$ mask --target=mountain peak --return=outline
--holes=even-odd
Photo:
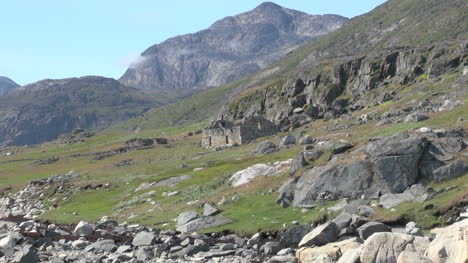
[[[204,30],[191,34],[175,37],[147,49],[143,54],[146,58],[144,62],[134,65],[120,78],[120,82],[128,86],[149,89],[188,89],[199,90],[215,87],[246,76],[258,71],[282,57],[292,50],[316,37],[329,33],[341,27],[349,19],[342,17],[318,17],[294,10],[285,8],[271,2],[264,2],[252,10],[232,16],[226,17],[213,23],[208,30]]]
[[[9,78],[7,77],[0,76],[0,96],[4,95],[5,94],[9,91],[15,88],[19,87],[19,85]]]
[[[271,2],[263,2],[263,3],[256,7],[254,10],[259,10],[276,9],[283,9],[283,7],[275,3]]]

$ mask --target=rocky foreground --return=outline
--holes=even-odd
[[[402,262],[420,263],[439,262],[457,262],[464,263],[468,258],[468,219],[464,219],[445,228],[432,230],[428,235],[424,235],[420,229],[412,222],[408,223],[405,228],[393,228],[378,222],[370,222],[366,217],[342,213],[335,219],[319,226],[298,225],[279,233],[258,233],[249,238],[237,236],[233,234],[217,234],[205,235],[183,233],[172,231],[159,231],[136,225],[119,224],[106,216],[93,225],[83,221],[76,225],[58,225],[15,217],[11,217],[0,221],[0,262],[186,262],[337,262],[341,263],[360,262]]]

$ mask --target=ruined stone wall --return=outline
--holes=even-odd
[[[202,147],[205,148],[232,146],[235,144],[242,144],[241,135],[241,130],[239,126],[236,126],[231,128],[225,128],[207,129],[203,130],[202,141]]]

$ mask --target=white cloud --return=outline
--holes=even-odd
[[[132,52],[123,58],[119,60],[117,64],[120,66],[124,66],[130,68],[134,68],[138,65],[144,62],[149,58],[147,57],[145,57],[135,52]]]

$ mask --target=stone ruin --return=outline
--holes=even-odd
[[[260,137],[271,136],[277,132],[277,126],[271,122],[261,117],[253,117],[236,122],[221,119],[212,122],[207,128],[203,130],[202,141],[202,147],[205,148],[225,147],[246,144]]]

